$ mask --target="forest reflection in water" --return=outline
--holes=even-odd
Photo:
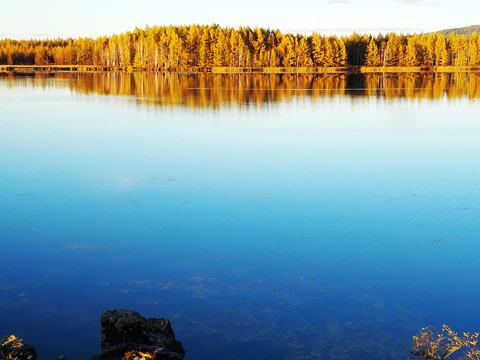
[[[421,327],[446,323],[461,331],[479,331],[472,313],[479,313],[478,266],[479,163],[478,120],[479,74],[262,75],[103,73],[58,73],[0,77],[3,157],[0,216],[1,253],[6,254],[0,281],[2,326],[37,345],[43,358],[56,358],[60,352],[72,360],[89,358],[98,345],[98,317],[102,310],[117,307],[134,309],[147,316],[170,318],[191,359],[407,359],[411,338]],[[46,342],[43,334],[56,334],[55,344]]]
[[[373,96],[391,99],[397,98],[437,100],[445,96],[450,99],[466,97],[470,99],[480,98],[480,73],[384,73],[347,75],[343,74],[322,74],[318,75],[292,74],[277,75],[267,74],[232,74],[228,75],[212,74],[180,74],[100,72],[98,73],[38,73],[33,76],[7,76],[2,78],[16,86],[22,83],[27,87],[65,87],[76,93],[135,97],[136,101],[147,104],[166,106],[183,106],[195,108],[216,108],[220,106],[240,106],[253,103],[259,105],[270,102],[288,101],[298,96],[308,96],[313,99],[317,98],[337,96],[368,97]],[[52,82],[51,78],[64,80]]]

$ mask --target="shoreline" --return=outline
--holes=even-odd
[[[132,73],[136,72],[151,73],[174,73],[197,74],[209,73],[214,74],[346,74],[385,73],[444,73],[467,72],[480,72],[480,66],[441,66],[427,67],[423,66],[413,67],[379,67],[357,66],[333,67],[215,67],[211,69],[203,69],[194,67],[186,69],[164,68],[138,68],[130,66],[126,67],[111,67],[92,65],[0,65],[0,74],[17,74],[24,75],[47,72],[50,73],[63,73],[82,72],[86,73],[95,72],[121,72]]]

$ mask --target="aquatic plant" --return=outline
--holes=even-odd
[[[23,343],[22,340],[13,335],[3,337],[0,341],[0,360],[32,360],[36,358],[36,352],[33,347]]]
[[[148,352],[144,352],[133,350],[125,353],[124,358],[123,356],[122,360],[142,360],[155,359],[156,353],[155,351]]]
[[[465,353],[465,358],[471,360],[480,360],[480,350],[476,348],[470,348],[466,354]]]
[[[441,333],[435,333],[431,326],[421,329],[421,332],[417,335],[413,336],[413,349],[411,353],[412,359],[427,360],[442,360],[446,359],[459,350],[464,349],[466,350],[465,359],[480,360],[480,351],[476,347],[478,340],[479,334],[478,332],[471,334],[464,331],[460,336],[444,323]]]

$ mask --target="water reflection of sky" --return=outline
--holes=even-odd
[[[49,79],[48,87],[30,86],[0,81],[1,132],[0,249],[3,256],[0,278],[1,333],[15,333],[37,346],[44,358],[66,353],[70,359],[87,358],[97,350],[100,311],[116,307],[132,308],[148,316],[168,316],[190,359],[227,358],[317,359],[322,357],[356,359],[407,358],[410,337],[425,325],[447,323],[459,331],[479,331],[473,315],[478,312],[478,215],[479,211],[478,102],[467,98],[429,100],[364,96],[295,96],[283,101],[211,109],[203,107],[139,106],[133,101],[62,87],[66,80]]]

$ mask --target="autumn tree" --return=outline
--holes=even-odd
[[[364,57],[366,53],[366,49],[370,41],[369,36],[365,35],[361,36],[355,32],[344,40],[346,48],[347,56],[347,62],[352,65],[362,65],[365,61]]]
[[[295,40],[296,40],[295,53],[295,66],[298,67],[309,67],[313,65],[313,63],[312,59],[310,55],[310,50],[309,46],[305,37],[301,36],[297,36]]]
[[[186,53],[186,57],[187,65],[192,66],[198,66],[199,57],[198,54],[198,50],[200,42],[201,36],[201,32],[200,27],[196,25],[193,25],[189,27],[185,40],[184,49]]]
[[[405,62],[405,51],[404,38],[399,36],[394,33],[390,33],[388,37],[388,41],[387,41],[383,56],[384,56],[384,66],[404,66]]]
[[[420,37],[421,42],[424,44],[424,59],[423,64],[430,67],[435,66],[436,60],[435,51],[435,47],[437,39],[437,34],[433,33],[432,33],[427,36],[423,34]]]
[[[212,44],[214,39],[212,39],[212,34],[209,28],[204,28],[202,34],[200,41],[199,48],[199,65],[201,68],[208,69],[212,68],[213,64],[213,57]]]
[[[480,39],[475,32],[470,36],[469,41],[468,49],[469,65],[472,66],[476,66],[480,65],[479,43]]]
[[[266,52],[267,52],[266,43],[266,38],[269,36],[266,30],[260,28],[256,28],[251,34],[251,42],[253,50],[253,66],[258,67],[265,66]]]
[[[292,35],[288,33],[282,40],[282,41],[279,46],[281,50],[280,52],[281,56],[281,65],[285,67],[291,67],[296,66],[296,58],[295,45],[295,41]]]
[[[365,65],[374,67],[380,65],[380,61],[378,47],[374,39],[372,37],[366,49],[365,60]]]
[[[46,40],[0,40],[0,64],[75,65],[97,65],[115,68],[133,66],[143,69],[183,70],[195,67],[210,69],[216,66],[243,67],[338,67],[348,65],[385,66],[480,66],[480,38],[476,33],[469,36],[452,34],[446,37],[436,33],[427,34],[399,35],[392,33],[385,36],[379,34],[376,38],[366,35],[353,34],[347,37],[323,36],[314,32],[311,36],[284,34],[277,30],[243,27],[236,29],[220,27],[216,24],[208,26],[203,25],[177,26],[160,26],[148,27],[108,37]]]
[[[467,47],[467,40],[465,36],[456,34],[450,34],[449,38],[450,46],[451,59],[452,65],[457,66],[465,66],[468,64]]]
[[[177,32],[174,28],[171,27],[167,29],[166,36],[167,37],[168,57],[167,67],[180,68],[184,68],[187,61],[187,57],[185,52],[183,48],[183,42],[181,38]],[[211,58],[211,54],[209,54],[209,59]]]
[[[334,50],[332,47],[332,43],[330,39],[329,38],[325,38],[323,44],[323,50],[324,54],[323,58],[324,58],[323,66],[327,67],[334,66],[335,59]]]
[[[419,48],[418,41],[419,41],[417,36],[415,35],[416,36],[409,37],[407,43],[406,50],[405,65],[411,67],[420,65],[421,60],[419,59],[418,46]]]
[[[218,33],[216,41],[213,48],[213,66],[223,67],[228,65],[228,57],[227,53],[229,49],[228,48],[228,43],[226,35],[223,30],[218,30]]]
[[[50,63],[50,57],[48,52],[48,48],[43,44],[42,45],[35,47],[34,53],[35,59],[35,64],[40,65],[46,65]],[[19,57],[18,53],[13,53],[12,55],[14,60],[12,60],[12,63],[19,63],[21,64],[22,62]],[[14,58],[16,57],[17,59]]]
[[[325,54],[323,48],[323,40],[321,36],[317,33],[314,32],[311,38],[311,40],[312,46],[311,44],[313,62],[314,66],[323,66],[324,64],[325,58]]]
[[[338,50],[336,56],[336,66],[340,66],[341,67],[346,65],[347,61],[347,52],[345,43],[343,39],[339,39],[338,42]]]
[[[449,57],[447,49],[446,40],[443,34],[438,34],[437,37],[435,44],[435,51],[434,49],[435,57],[435,65],[438,66],[444,66],[448,65],[449,61]]]

